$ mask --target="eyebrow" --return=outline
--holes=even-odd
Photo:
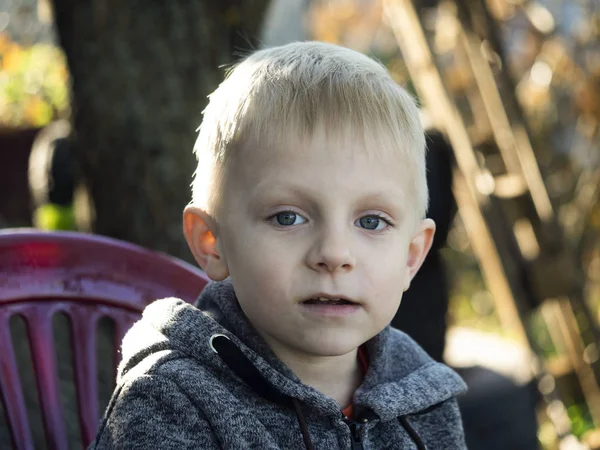
[[[319,203],[315,199],[320,198],[320,194],[317,190],[306,189],[306,187],[284,182],[278,185],[277,193],[273,192],[273,183],[269,186],[263,185],[256,188],[249,204],[250,208],[263,207],[265,203],[276,201],[283,203],[289,198],[292,204],[298,201],[305,202],[310,206],[314,207]],[[368,192],[363,195],[359,195],[354,202],[356,209],[380,209],[397,219],[405,215],[407,210],[406,203],[408,201],[406,192],[396,188],[387,190],[385,188],[376,191]],[[390,198],[395,199],[390,202]],[[393,189],[394,193],[390,193]]]
[[[357,200],[357,205],[365,205],[366,208],[373,209],[380,209],[391,215],[394,219],[398,220],[406,214],[407,207],[406,206],[406,196],[404,192],[397,191],[397,195],[391,195],[394,200],[390,201],[390,193],[381,191],[377,192],[369,193]]]
[[[318,196],[319,192],[312,192],[303,187],[287,183],[272,183],[268,186],[259,184],[259,186],[253,190],[252,197],[249,203],[250,207],[260,206],[264,203],[268,203],[277,200],[285,203],[286,198],[297,200],[299,199],[313,205],[316,204],[313,197]],[[275,193],[274,187],[277,188]]]

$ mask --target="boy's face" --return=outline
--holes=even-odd
[[[293,142],[282,152],[251,148],[241,154],[228,169],[215,245],[221,270],[217,278],[230,275],[241,307],[253,325],[278,355],[304,359],[313,356],[336,356],[349,353],[378,333],[390,322],[397,310],[403,294],[430,247],[434,229],[432,220],[421,221],[417,227],[407,181],[412,175],[396,154],[384,151],[368,152],[357,143],[331,141],[321,133],[307,143]]]

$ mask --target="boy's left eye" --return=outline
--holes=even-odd
[[[366,215],[356,220],[355,225],[370,231],[379,231],[384,229],[391,225],[383,218],[376,215]]]

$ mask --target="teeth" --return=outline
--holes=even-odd
[[[339,301],[339,299],[331,299],[324,297],[318,297],[318,300],[322,302]]]

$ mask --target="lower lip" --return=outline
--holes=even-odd
[[[341,317],[350,315],[356,312],[360,309],[360,306],[355,304],[336,305],[324,304],[308,304],[304,303],[300,305],[304,308],[304,310],[312,314],[317,315],[331,317]]]

